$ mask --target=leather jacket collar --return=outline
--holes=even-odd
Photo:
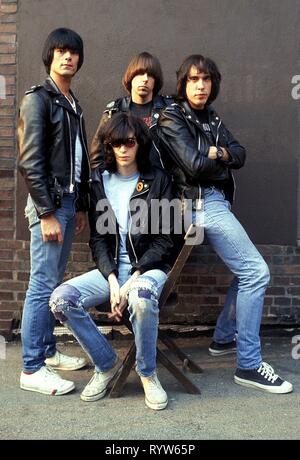
[[[197,128],[198,129],[202,130],[201,126],[197,117],[187,101],[182,101],[175,103],[175,104],[179,106],[185,115],[188,120],[194,124]],[[216,112],[211,106],[207,106],[206,108],[208,113],[209,123],[212,131],[215,138],[217,137],[218,131],[219,128],[221,123],[221,119],[220,118]]]
[[[50,93],[55,97],[57,98],[55,102],[62,106],[71,113],[75,115],[75,112],[67,101],[65,96],[63,95],[54,81],[49,75],[45,80],[42,86],[43,86],[46,91]],[[72,91],[70,89],[70,93],[76,104],[76,107],[77,115],[81,116],[80,115],[82,114],[82,110],[77,99]]]

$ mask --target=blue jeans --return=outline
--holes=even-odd
[[[237,366],[242,369],[251,369],[259,367],[262,361],[259,333],[264,302],[264,296],[270,277],[268,266],[251,241],[242,226],[231,211],[229,202],[225,200],[223,192],[213,187],[202,189],[204,202],[204,212],[201,217],[204,223],[204,231],[209,243],[235,276],[228,291],[224,307],[218,318],[214,334],[214,341],[221,343],[231,342],[236,336],[237,344]],[[200,211],[195,219],[200,219]]]
[[[48,242],[43,242],[40,223],[30,196],[28,198],[25,214],[28,219],[31,236],[30,248],[31,268],[29,283],[24,304],[21,329],[24,370],[28,372],[34,372],[40,369],[44,364],[44,359],[55,354],[56,348],[55,339],[53,333],[55,325],[55,319],[49,308],[49,300],[52,292],[62,281],[71,248],[75,227],[75,194],[63,195],[61,208],[56,210],[55,216],[61,225],[63,237],[63,244],[54,241]]]
[[[94,364],[97,372],[106,372],[114,366],[117,358],[115,351],[107,340],[98,329],[86,310],[108,301],[110,294],[108,282],[99,271],[96,269],[67,281],[56,289],[51,296],[50,303],[51,308],[57,319],[68,327]],[[140,376],[151,376],[156,370],[156,347],[159,317],[158,299],[167,277],[163,271],[155,269],[147,271],[134,280],[130,286],[128,294],[128,307],[136,344],[136,370]],[[123,262],[119,267],[118,281],[121,287],[130,277],[131,265]]]

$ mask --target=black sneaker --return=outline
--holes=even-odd
[[[213,341],[210,345],[208,351],[209,349],[209,353],[213,356],[219,356],[234,353],[236,352],[236,342],[234,339],[234,341],[227,343],[218,343]]]
[[[243,370],[238,368],[235,373],[234,378],[235,383],[245,386],[253,388],[272,393],[282,394],[292,392],[293,390],[293,385],[287,381],[283,381],[277,374],[275,374],[274,370],[268,363],[262,362],[261,366],[256,369]]]

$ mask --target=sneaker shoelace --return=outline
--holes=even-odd
[[[156,388],[160,388],[159,382],[157,381],[156,376],[152,375],[153,376],[148,377],[148,384],[149,384],[155,387]]]
[[[277,380],[278,376],[275,372],[273,368],[268,363],[262,362],[261,366],[258,369],[258,371],[264,378],[273,383]]]
[[[52,368],[47,366],[46,367],[46,371],[45,376],[46,378],[50,378],[54,376],[52,375],[58,376],[57,372]]]

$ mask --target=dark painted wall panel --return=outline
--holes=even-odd
[[[65,26],[73,28],[81,34],[85,42],[86,57],[84,65],[73,85],[85,111],[89,140],[95,130],[99,116],[108,101],[123,94],[120,81],[130,57],[143,50],[147,50],[157,55],[161,60],[165,76],[164,93],[172,93],[175,83],[175,72],[183,58],[192,53],[202,53],[216,60],[223,76],[221,93],[215,105],[225,122],[248,151],[248,159],[244,169],[236,173],[238,189],[235,211],[256,243],[277,244],[294,244],[296,239],[296,210],[298,138],[298,126],[297,122],[298,102],[291,97],[292,75],[300,74],[299,61],[300,31],[299,27],[300,3],[295,0],[186,0],[84,0],[20,0],[19,21],[19,71],[18,86],[20,98],[28,87],[41,81],[45,75],[40,56],[43,43],[48,33],[56,27]],[[19,183],[18,238],[28,237],[23,214],[25,189],[21,179]]]

